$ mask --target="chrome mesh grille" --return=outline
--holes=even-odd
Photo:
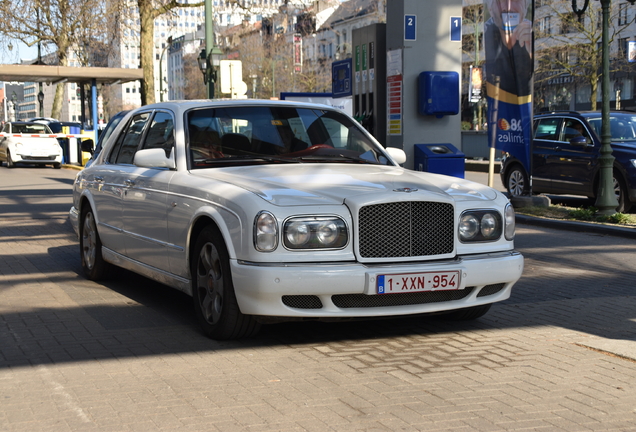
[[[335,305],[340,308],[362,308],[385,307],[423,304],[459,300],[468,296],[472,291],[474,287],[468,287],[463,290],[442,291],[407,293],[378,295],[350,294],[336,295],[332,296],[332,300]]]
[[[361,208],[359,214],[359,250],[362,258],[382,258],[427,256],[451,253],[454,247],[454,209],[452,205],[447,203],[412,201],[369,205]]]

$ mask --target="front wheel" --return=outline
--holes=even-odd
[[[103,278],[109,266],[107,262],[103,260],[102,253],[102,244],[96,226],[95,218],[92,210],[89,206],[87,209],[83,210],[80,222],[80,246],[81,262],[84,273],[89,280],[97,281]]]
[[[506,187],[511,197],[521,196],[528,195],[529,191],[529,182],[527,174],[521,165],[516,164],[509,170],[506,179]]]
[[[12,159],[11,154],[7,149],[7,158],[6,162],[7,168],[14,168],[15,166],[15,165]]]
[[[631,209],[632,204],[629,200],[627,188],[624,181],[614,172],[613,179],[613,186],[616,199],[619,204],[615,211],[622,213],[626,213]]]
[[[198,321],[203,331],[208,337],[219,340],[237,339],[255,335],[261,327],[252,316],[241,314],[235,295],[230,269],[228,252],[220,232],[214,226],[205,227],[199,235],[192,255],[191,268],[194,310]]]

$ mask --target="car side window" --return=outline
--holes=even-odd
[[[582,122],[576,119],[566,119],[563,130],[562,141],[569,141],[573,138],[580,136],[589,137],[589,134],[586,129]]]
[[[162,148],[165,152],[167,157],[169,157],[174,144],[174,122],[171,114],[164,112],[157,112],[152,120],[149,128],[142,148],[145,149]]]
[[[556,141],[558,140],[558,129],[561,119],[559,118],[546,118],[544,119],[540,119],[536,128],[535,135],[535,139],[543,140]]]
[[[133,164],[134,155],[138,148],[146,125],[150,116],[150,113],[146,112],[134,116],[124,132],[123,136],[119,137],[118,142],[109,157],[109,162],[116,164]]]

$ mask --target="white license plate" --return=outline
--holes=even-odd
[[[378,294],[436,291],[451,290],[456,290],[460,289],[460,271],[442,271],[438,272],[428,272],[401,274],[379,275],[377,278],[377,290]]]

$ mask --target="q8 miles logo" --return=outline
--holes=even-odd
[[[503,131],[521,132],[522,130],[521,120],[513,119],[509,121],[503,118],[498,120],[498,128]]]

